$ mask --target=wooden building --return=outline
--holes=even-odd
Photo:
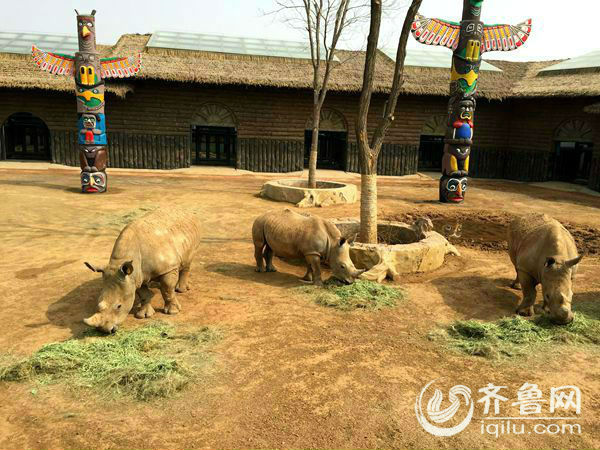
[[[169,49],[148,45],[151,35],[123,35],[113,47],[99,46],[103,56],[142,53],[142,72],[132,79],[107,82],[106,110],[110,167],[173,169],[197,164],[224,165],[260,172],[287,172],[303,169],[310,144],[312,67],[306,58]],[[481,70],[470,172],[472,176],[530,181],[560,180],[583,183],[600,191],[600,73],[597,68],[549,70],[560,61],[525,63],[487,61],[499,70]],[[9,52],[0,47],[0,159],[41,159],[74,166],[79,164],[74,89],[72,78],[51,75],[37,69],[29,55]],[[378,164],[380,175],[401,175],[440,168],[446,117],[449,71],[448,67],[427,67],[408,57],[403,91]],[[364,62],[363,52],[340,51],[321,119],[319,167],[359,172],[355,133],[355,123]],[[385,52],[379,52],[370,121],[373,125],[382,111],[393,73],[394,61]]]

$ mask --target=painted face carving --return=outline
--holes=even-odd
[[[96,128],[96,124],[97,120],[95,115],[89,114],[83,114],[82,119],[82,121],[84,128],[88,129],[92,129]]]
[[[94,19],[95,10],[89,15],[77,15],[77,31],[79,46],[80,51],[95,51],[96,42],[95,29],[95,17]]]
[[[448,177],[444,176],[440,181],[440,201],[447,203],[449,202],[454,203],[460,203],[464,200],[464,196],[466,192],[467,188],[467,177],[460,178],[452,177]]]
[[[461,119],[472,120],[473,116],[474,106],[474,102],[471,100],[462,100],[459,105],[459,116]]]
[[[82,193],[98,193],[105,192],[107,183],[107,177],[106,173],[102,172],[82,172],[81,177]]]

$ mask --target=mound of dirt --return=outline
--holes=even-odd
[[[449,211],[445,212],[420,210],[407,212],[399,215],[385,217],[386,220],[396,220],[410,223],[420,217],[427,216],[433,221],[434,230],[443,235],[453,244],[485,251],[507,251],[507,243],[506,238],[508,224],[517,216],[507,213],[492,213],[488,211]],[[580,252],[591,255],[600,255],[600,229],[590,226],[561,221],[573,236]]]

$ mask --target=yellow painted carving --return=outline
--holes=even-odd
[[[467,173],[469,170],[469,157],[470,159],[469,155],[465,160],[464,167],[464,169]]]
[[[466,53],[466,59],[470,61],[476,61],[479,59],[480,53],[480,48],[481,42],[476,40],[470,40],[467,42]]]
[[[456,172],[458,171],[457,160],[455,156],[451,155],[450,158],[451,173],[452,172]]]
[[[459,74],[456,70],[453,63],[452,68],[451,77],[451,81],[456,81],[460,79],[464,79],[467,82],[468,86],[473,86],[478,77],[478,75],[475,71],[471,70],[471,71],[465,74]]]

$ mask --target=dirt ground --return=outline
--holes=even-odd
[[[503,240],[504,226],[513,214],[541,210],[568,224],[585,253],[575,285],[574,302],[600,301],[600,198],[501,181],[471,180],[466,203],[458,206],[437,204],[437,181],[426,178],[380,178],[379,217],[431,216],[439,231],[450,230],[466,216],[460,238],[453,238],[463,256],[447,257],[446,264],[435,272],[406,276],[401,284],[410,295],[401,307],[375,312],[344,313],[321,307],[295,293],[304,268],[277,260],[278,273],[255,273],[250,231],[253,218],[266,210],[286,206],[257,197],[265,176],[208,176],[120,173],[110,174],[110,192],[102,195],[78,195],[78,173],[62,171],[0,170],[0,285],[3,309],[0,315],[0,344],[3,351],[26,355],[48,342],[79,336],[86,326],[80,320],[94,310],[101,279],[83,266],[84,261],[104,263],[124,222],[148,209],[179,204],[204,211],[205,234],[192,276],[192,290],[179,298],[184,309],[177,317],[158,314],[152,319],[220,327],[226,337],[214,347],[215,370],[175,398],[143,403],[126,400],[105,400],[88,393],[75,393],[59,386],[44,386],[33,392],[31,383],[0,383],[0,448],[464,448],[600,448],[600,353],[576,348],[533,356],[521,362],[502,363],[454,354],[426,337],[435,325],[466,318],[490,320],[513,314],[521,293],[507,288],[513,273]],[[507,386],[505,395],[515,402],[517,389],[525,382],[538,384],[546,395],[553,386],[576,385],[582,390],[581,434],[533,434],[496,436],[481,433],[480,419],[453,437],[433,437],[420,427],[415,416],[415,399],[425,384],[438,377],[446,403],[448,388],[458,383],[468,385],[473,393],[489,383]],[[337,205],[311,211],[326,217],[358,216],[359,205]],[[130,315],[123,327],[132,327],[143,323]],[[154,296],[155,308],[163,305],[159,295]],[[481,417],[481,404],[477,404],[475,417]],[[506,413],[518,414],[517,406]]]

